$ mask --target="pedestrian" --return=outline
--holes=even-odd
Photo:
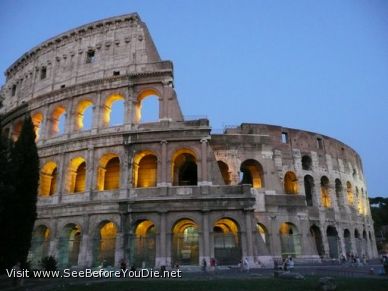
[[[292,258],[293,257],[289,257],[288,261],[288,265],[287,269],[290,271],[292,271],[294,268],[294,262]]]
[[[283,258],[283,262],[282,267],[283,271],[287,271],[288,269],[287,270],[288,264],[288,258]]]
[[[386,256],[384,256],[383,259],[383,265],[385,273],[385,275],[388,275],[388,257]]]
[[[250,268],[248,258],[247,260],[247,256],[244,260],[243,264],[244,266],[244,270],[247,272],[249,272]]]
[[[206,259],[203,259],[202,262],[202,271],[206,273],[207,269],[207,264]]]
[[[215,272],[216,270],[216,262],[215,258],[211,258],[210,261],[210,263],[211,271]]]

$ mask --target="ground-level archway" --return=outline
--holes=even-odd
[[[48,256],[49,249],[50,235],[50,230],[47,226],[43,225],[39,225],[41,226],[36,227],[32,234],[32,236],[30,252],[31,261],[35,264],[36,264],[43,258],[47,256]]]
[[[173,264],[184,265],[199,265],[199,237],[198,226],[193,220],[189,219],[180,219],[174,226],[172,230],[172,260]]]
[[[345,229],[344,232],[344,239],[346,255],[348,256],[352,251],[351,239],[351,235],[349,230],[347,229]]]
[[[310,233],[312,236],[315,243],[315,245],[317,252],[320,257],[323,257],[325,253],[324,250],[322,238],[321,232],[318,226],[314,225],[313,224],[310,228]]]
[[[130,252],[131,256],[130,260],[132,265],[143,268],[148,267],[154,267],[155,263],[156,243],[156,229],[154,223],[150,220],[142,220],[137,222],[135,226],[133,235],[130,241]]]
[[[333,226],[328,226],[327,229],[326,233],[329,246],[329,257],[332,258],[338,258],[339,256],[339,242],[338,233],[335,227]]]
[[[242,257],[241,244],[240,233],[238,224],[230,218],[223,218],[218,220],[217,220],[213,227],[214,245],[214,255],[218,265],[231,265],[238,264]]]
[[[279,230],[281,246],[281,253],[282,257],[286,257],[290,256],[294,257],[299,255],[301,254],[301,250],[300,237],[297,227],[293,224],[289,222],[286,222],[281,224]]]
[[[59,240],[58,251],[58,263],[60,267],[64,268],[78,265],[78,260],[80,248],[81,238],[81,229],[79,225],[69,224],[64,227]]]
[[[93,265],[96,266],[101,265],[104,267],[111,266],[115,266],[115,255],[116,245],[117,227],[112,221],[106,221],[101,223],[95,236],[93,260]]]

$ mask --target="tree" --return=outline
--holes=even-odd
[[[9,212],[8,205],[9,198],[13,196],[14,192],[14,187],[11,182],[12,180],[12,174],[10,170],[12,165],[11,156],[11,150],[13,145],[12,141],[3,135],[1,125],[0,127],[0,229],[2,233],[2,238],[0,241],[0,270],[4,270],[9,264],[9,252],[8,250],[11,243],[6,237],[9,232],[8,218],[7,216]]]
[[[39,179],[39,158],[35,141],[35,135],[34,126],[30,116],[25,118],[20,135],[11,150],[10,160],[11,162],[5,170],[13,190],[13,194],[7,194],[3,202],[5,206],[2,217],[5,218],[2,239],[4,242],[3,259],[5,268],[12,267],[15,263],[19,262],[23,265],[26,263],[29,249],[31,244],[32,232],[37,215],[36,208],[38,183]]]

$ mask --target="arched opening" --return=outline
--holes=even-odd
[[[81,157],[77,157],[73,159],[72,159],[69,166],[68,170],[67,181],[67,192],[70,193],[84,192],[86,189],[86,164],[85,160]]]
[[[230,185],[231,183],[231,181],[229,169],[228,165],[226,163],[222,161],[217,161],[218,166],[222,175],[225,185]]]
[[[35,113],[32,117],[32,121],[34,125],[35,134],[36,136],[35,141],[38,141],[40,136],[42,120],[43,120],[43,114],[39,112],[37,113]]]
[[[349,256],[350,253],[352,252],[351,237],[350,231],[347,229],[345,229],[344,232],[344,239],[346,255]]]
[[[357,230],[359,229],[355,229],[354,234],[356,245],[356,249],[358,256],[361,256],[362,254],[362,242],[359,231]]]
[[[143,268],[148,267],[152,267],[155,265],[156,235],[156,231],[155,226],[153,222],[149,220],[143,220],[138,222],[135,226],[133,239],[132,240],[130,249],[133,250],[132,254],[131,263],[137,267],[141,267]]]
[[[48,256],[50,237],[50,231],[48,227],[44,225],[39,225],[41,226],[36,227],[32,234],[32,236],[30,252],[29,256],[31,257],[31,261],[35,264],[38,264],[42,258]]]
[[[172,259],[173,264],[184,265],[199,265],[199,235],[198,226],[193,220],[189,219],[182,219],[177,222],[174,226],[172,230],[173,237],[172,244]]]
[[[362,240],[362,253],[363,255],[367,255],[368,254],[367,239],[367,234],[365,230],[363,231]]]
[[[253,188],[260,188],[264,187],[263,170],[262,166],[261,165],[258,161],[252,159],[248,159],[243,162],[240,167],[240,173],[242,174],[242,178],[241,179],[240,184],[251,184]]]
[[[336,179],[335,182],[335,189],[336,197],[338,205],[340,208],[343,207],[343,189],[341,181],[338,179]]]
[[[314,180],[312,176],[308,175],[307,174],[304,178],[304,179],[305,197],[307,206],[313,206],[313,202],[314,186]]]
[[[56,194],[57,174],[57,164],[54,162],[50,161],[45,164],[42,168],[40,172],[39,193],[40,196],[50,196],[54,195],[55,192]]]
[[[358,214],[359,212],[361,215],[362,211],[362,198],[360,196],[359,189],[356,185],[355,189],[356,193],[356,202]]]
[[[352,206],[354,202],[354,197],[352,187],[352,185],[348,180],[346,184],[347,186],[347,198],[348,204]]]
[[[111,153],[102,156],[100,160],[98,170],[97,187],[98,191],[113,190],[119,189],[120,185],[120,161],[118,155]]]
[[[117,227],[114,223],[109,221],[104,221],[100,226],[97,233],[95,248],[94,261],[95,266],[99,265],[104,267],[113,266],[115,265],[116,235],[117,237]]]
[[[173,173],[173,186],[182,186],[197,185],[198,177],[197,170],[197,166],[195,154],[191,150],[183,149],[176,152],[174,156],[172,165]]]
[[[312,168],[312,160],[310,156],[306,155],[305,154],[302,158],[302,169],[305,170],[311,170]]]
[[[321,203],[323,207],[327,208],[331,207],[331,199],[329,191],[329,180],[326,176],[322,176],[321,179]]]
[[[261,223],[257,223],[256,225],[256,229],[258,234],[264,242],[268,249],[270,248],[270,244],[268,232],[267,228],[262,224]]]
[[[144,151],[137,154],[134,159],[133,166],[133,186],[139,188],[156,187],[157,183],[157,157],[153,152],[149,151]]]
[[[214,225],[213,229],[214,239],[214,253],[216,261],[220,265],[231,265],[238,264],[242,256],[240,238],[239,228],[236,222],[229,218],[223,218],[218,220]]]
[[[78,103],[75,114],[75,120],[76,130],[89,130],[92,128],[93,116],[93,105],[92,101],[88,100],[83,100]]]
[[[64,107],[62,106],[57,106],[53,111],[51,117],[51,128],[50,132],[51,136],[60,135],[65,133],[66,119],[66,111]]]
[[[314,225],[313,224],[310,228],[310,233],[312,236],[315,242],[315,246],[318,254],[320,257],[323,257],[325,253],[324,250],[322,238],[321,232],[318,226]]]
[[[284,181],[284,190],[286,194],[298,194],[299,190],[298,180],[294,172],[290,171],[289,171],[285,174]]]
[[[135,106],[135,123],[155,122],[159,120],[159,98],[158,93],[154,90],[151,89],[143,91],[141,94],[139,94],[137,98],[137,102]]]
[[[279,230],[281,246],[281,253],[282,257],[288,257],[290,256],[295,257],[299,255],[300,255],[301,251],[300,236],[297,227],[293,224],[289,222],[286,222],[281,224]]]
[[[124,124],[124,114],[125,116],[124,107],[124,98],[123,96],[118,94],[114,94],[114,95],[109,96],[105,101],[103,112],[103,123],[105,127],[116,126]]]
[[[339,256],[339,248],[340,250],[339,242],[338,233],[335,227],[333,226],[328,226],[327,229],[327,236],[329,247],[329,254],[330,258],[338,258]]]
[[[21,120],[17,122],[14,126],[12,134],[12,138],[15,143],[19,137],[22,130],[23,124],[24,122]]]
[[[67,224],[64,228],[59,240],[58,255],[58,263],[61,268],[66,268],[78,265],[78,258],[80,249],[81,237],[81,229],[79,225],[71,224]]]

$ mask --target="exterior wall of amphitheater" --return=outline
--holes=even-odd
[[[31,259],[35,261],[46,255],[54,255],[62,267],[74,266],[119,265],[121,260],[139,266],[198,265],[215,258],[218,264],[237,264],[244,256],[254,265],[270,266],[274,259],[290,255],[299,260],[318,260],[352,253],[371,258],[377,256],[374,233],[361,159],[353,149],[337,140],[316,133],[270,125],[248,124],[226,129],[222,134],[212,134],[208,119],[185,120],[180,109],[173,82],[173,67],[171,62],[161,60],[146,27],[136,13],[98,21],[69,31],[42,43],[19,58],[6,72],[7,81],[0,91],[4,106],[0,110],[3,133],[16,140],[19,134],[24,116],[30,114],[36,127],[37,141],[41,165],[41,175],[38,204],[38,215],[31,248]],[[160,104],[156,122],[143,123],[141,118],[142,102],[151,96]],[[115,102],[122,102],[124,110],[122,124],[111,125]],[[92,113],[91,125],[86,129],[83,114],[89,108]]]

